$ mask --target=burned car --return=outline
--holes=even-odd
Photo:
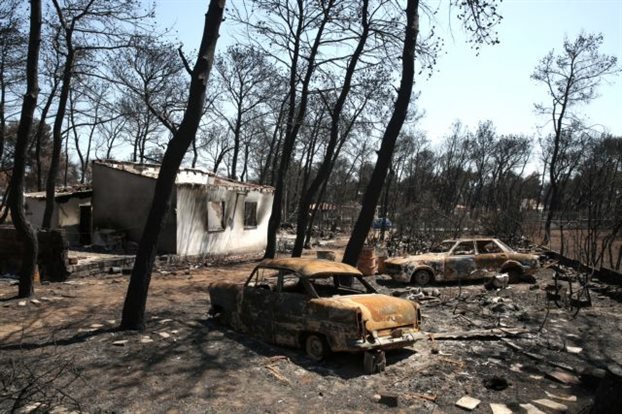
[[[501,241],[493,238],[483,238],[465,239],[447,240],[442,242],[429,253],[411,256],[390,258],[385,260],[385,271],[396,281],[421,285],[425,285],[433,281],[437,282],[484,278],[493,276],[498,273],[508,273],[510,282],[527,281],[533,281],[533,275],[539,266],[539,257],[531,254],[517,253]]]
[[[364,352],[364,367],[367,374],[384,370],[385,364],[384,350],[403,347],[413,344],[420,336],[421,315],[419,305],[412,301],[379,294],[374,289],[363,277],[359,270],[346,264],[324,260],[300,258],[265,259],[256,267],[243,285],[227,282],[212,283],[209,287],[211,305],[210,314],[236,330],[254,335],[268,342],[283,345],[303,348],[309,357],[315,360],[321,360],[330,352]]]

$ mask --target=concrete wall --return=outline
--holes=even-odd
[[[26,195],[24,200],[27,220],[28,219],[34,228],[38,229],[41,228],[43,220],[44,213],[46,201],[45,199],[37,198],[31,198]],[[59,221],[59,213],[56,203],[54,210],[52,214],[51,225],[52,228],[57,228]]]
[[[76,194],[75,196],[63,196],[56,200],[54,206],[51,223],[51,228],[56,229],[63,228],[65,236],[70,245],[80,245],[80,205],[90,203],[92,197],[84,196],[80,196]],[[27,194],[25,198],[26,214],[28,219],[36,229],[41,229],[45,207],[45,199],[28,197]]]
[[[213,255],[251,253],[265,249],[267,238],[267,227],[272,205],[273,194],[266,191],[262,192],[255,190],[248,191],[240,189],[199,185],[177,185],[177,254],[182,255]],[[220,231],[208,231],[207,210],[208,202],[220,202],[225,201],[225,228]],[[245,202],[257,202],[257,226],[253,228],[245,228],[244,224]]]
[[[139,242],[141,237],[153,198],[155,179],[134,174],[93,162],[92,168],[93,204],[93,232],[104,229],[112,229],[126,233],[127,241]],[[158,249],[159,253],[176,253],[176,229],[173,204],[172,211],[165,228],[161,235]],[[175,193],[172,198],[175,200]]]
[[[67,241],[65,238],[65,233],[63,229],[60,230],[44,231],[38,231],[38,241],[39,247],[37,265],[42,280],[61,281],[66,279],[69,273],[67,269]],[[21,266],[23,247],[22,243],[18,236],[16,231],[12,225],[0,225],[0,274],[5,273],[17,274]]]

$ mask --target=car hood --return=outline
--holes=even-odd
[[[313,301],[320,303],[324,306],[343,309],[343,308],[358,309],[361,311],[367,330],[371,331],[394,328],[394,327],[417,324],[417,313],[418,305],[411,301],[380,294],[362,294],[360,295],[336,296],[329,298],[323,298],[313,299]]]
[[[390,264],[402,266],[403,265],[407,265],[414,262],[432,262],[437,261],[443,258],[447,253],[425,253],[427,254],[413,255],[401,257],[395,257],[384,260],[386,264]]]

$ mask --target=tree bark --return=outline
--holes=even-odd
[[[214,58],[214,53],[225,4],[225,0],[211,0],[206,15],[202,39],[196,63],[192,73],[189,95],[186,110],[180,125],[167,147],[156,183],[153,201],[145,226],[139,246],[131,276],[123,309],[120,329],[143,330],[145,326],[144,317],[149,285],[160,233],[164,226],[170,209],[172,192],[179,167],[188,148],[195,136],[203,113],[207,85]]]
[[[39,89],[38,84],[38,66],[42,24],[40,0],[31,0],[30,23],[30,30],[27,63],[27,91],[24,96],[17,136],[13,172],[10,185],[9,204],[14,225],[23,245],[22,260],[19,277],[18,297],[29,297],[34,293],[33,280],[36,269],[38,246],[37,235],[25,216],[23,192],[24,188],[24,179],[28,142],[37,103]]]
[[[343,262],[352,265],[356,264],[373,220],[376,206],[390,165],[396,141],[407,114],[414,81],[414,69],[415,49],[419,27],[418,6],[419,0],[407,0],[406,13],[407,20],[402,58],[402,76],[392,116],[388,124],[383,137],[381,147],[378,153],[378,158],[362,201],[362,207],[345,250]]]

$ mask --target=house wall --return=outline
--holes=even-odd
[[[51,229],[63,228],[66,239],[70,245],[79,245],[80,239],[80,204],[90,203],[91,198],[77,195],[70,197],[64,197],[55,201],[51,222]],[[25,198],[26,214],[28,219],[35,229],[41,229],[45,207],[45,199],[39,198],[34,198],[26,196]]]
[[[143,231],[153,198],[155,186],[155,179],[112,168],[95,162],[92,166],[93,206],[93,233],[103,229],[113,229],[125,233],[127,241],[139,242]],[[158,252],[176,254],[176,229],[173,205],[166,225],[160,237]],[[173,193],[173,200],[175,200],[175,193]]]
[[[26,213],[27,218],[31,224],[35,229],[40,229],[42,226],[43,219],[46,201],[45,198],[31,198],[26,195],[24,200]],[[50,224],[52,228],[57,228],[59,221],[59,213],[56,202],[55,204]]]
[[[179,255],[213,255],[250,253],[260,251],[266,248],[268,222],[271,212],[273,194],[269,192],[238,190],[224,187],[191,185],[177,185],[177,251]],[[208,202],[220,202],[225,201],[225,223],[224,230],[218,231],[207,231]],[[257,202],[257,226],[253,228],[244,228],[245,202]]]

